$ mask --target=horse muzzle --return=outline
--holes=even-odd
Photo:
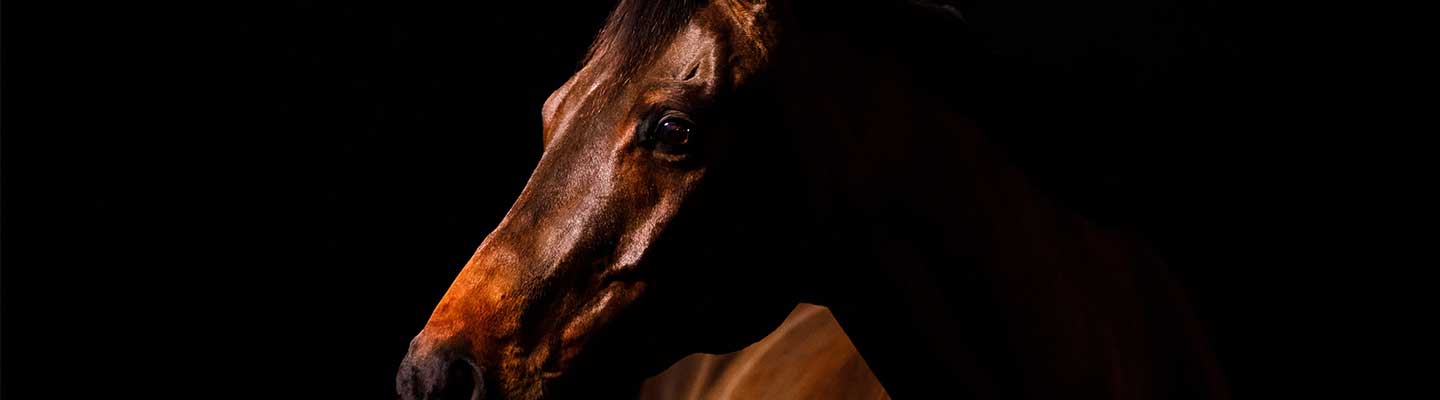
[[[470,357],[459,345],[428,345],[418,337],[411,342],[409,351],[401,365],[396,377],[396,388],[401,399],[408,400],[481,400],[486,399],[487,380],[485,370]]]

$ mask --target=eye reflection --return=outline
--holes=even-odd
[[[660,122],[658,135],[657,139],[664,145],[674,147],[686,145],[689,141],[694,130],[693,124],[689,121],[678,117],[669,117]]]

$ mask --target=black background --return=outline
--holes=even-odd
[[[6,398],[100,394],[157,396],[391,398],[395,365],[462,264],[504,214],[540,155],[540,105],[574,70],[612,2],[447,3],[302,1],[293,3],[174,7],[125,4],[5,4],[3,130],[3,390]],[[1005,88],[981,120],[1048,192],[1104,223],[1141,232],[1161,249],[1191,291],[1237,392],[1261,382],[1258,320],[1275,318],[1263,304],[1258,269],[1273,268],[1249,253],[1270,226],[1251,218],[1267,201],[1255,191],[1259,173],[1251,153],[1268,126],[1246,122],[1269,98],[1264,67],[1240,61],[1255,45],[1238,34],[1245,8],[1188,0],[1084,2],[1031,0],[978,2],[962,7],[989,54],[1008,68],[990,78]]]

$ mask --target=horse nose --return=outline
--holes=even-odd
[[[403,400],[480,400],[485,398],[484,382],[481,368],[468,358],[455,351],[421,349],[412,344],[410,351],[400,366],[396,379],[396,390]]]

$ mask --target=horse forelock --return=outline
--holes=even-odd
[[[630,75],[651,62],[690,20],[693,15],[706,3],[701,0],[622,0],[608,18],[582,63],[586,66],[598,61],[610,62],[623,75]]]

